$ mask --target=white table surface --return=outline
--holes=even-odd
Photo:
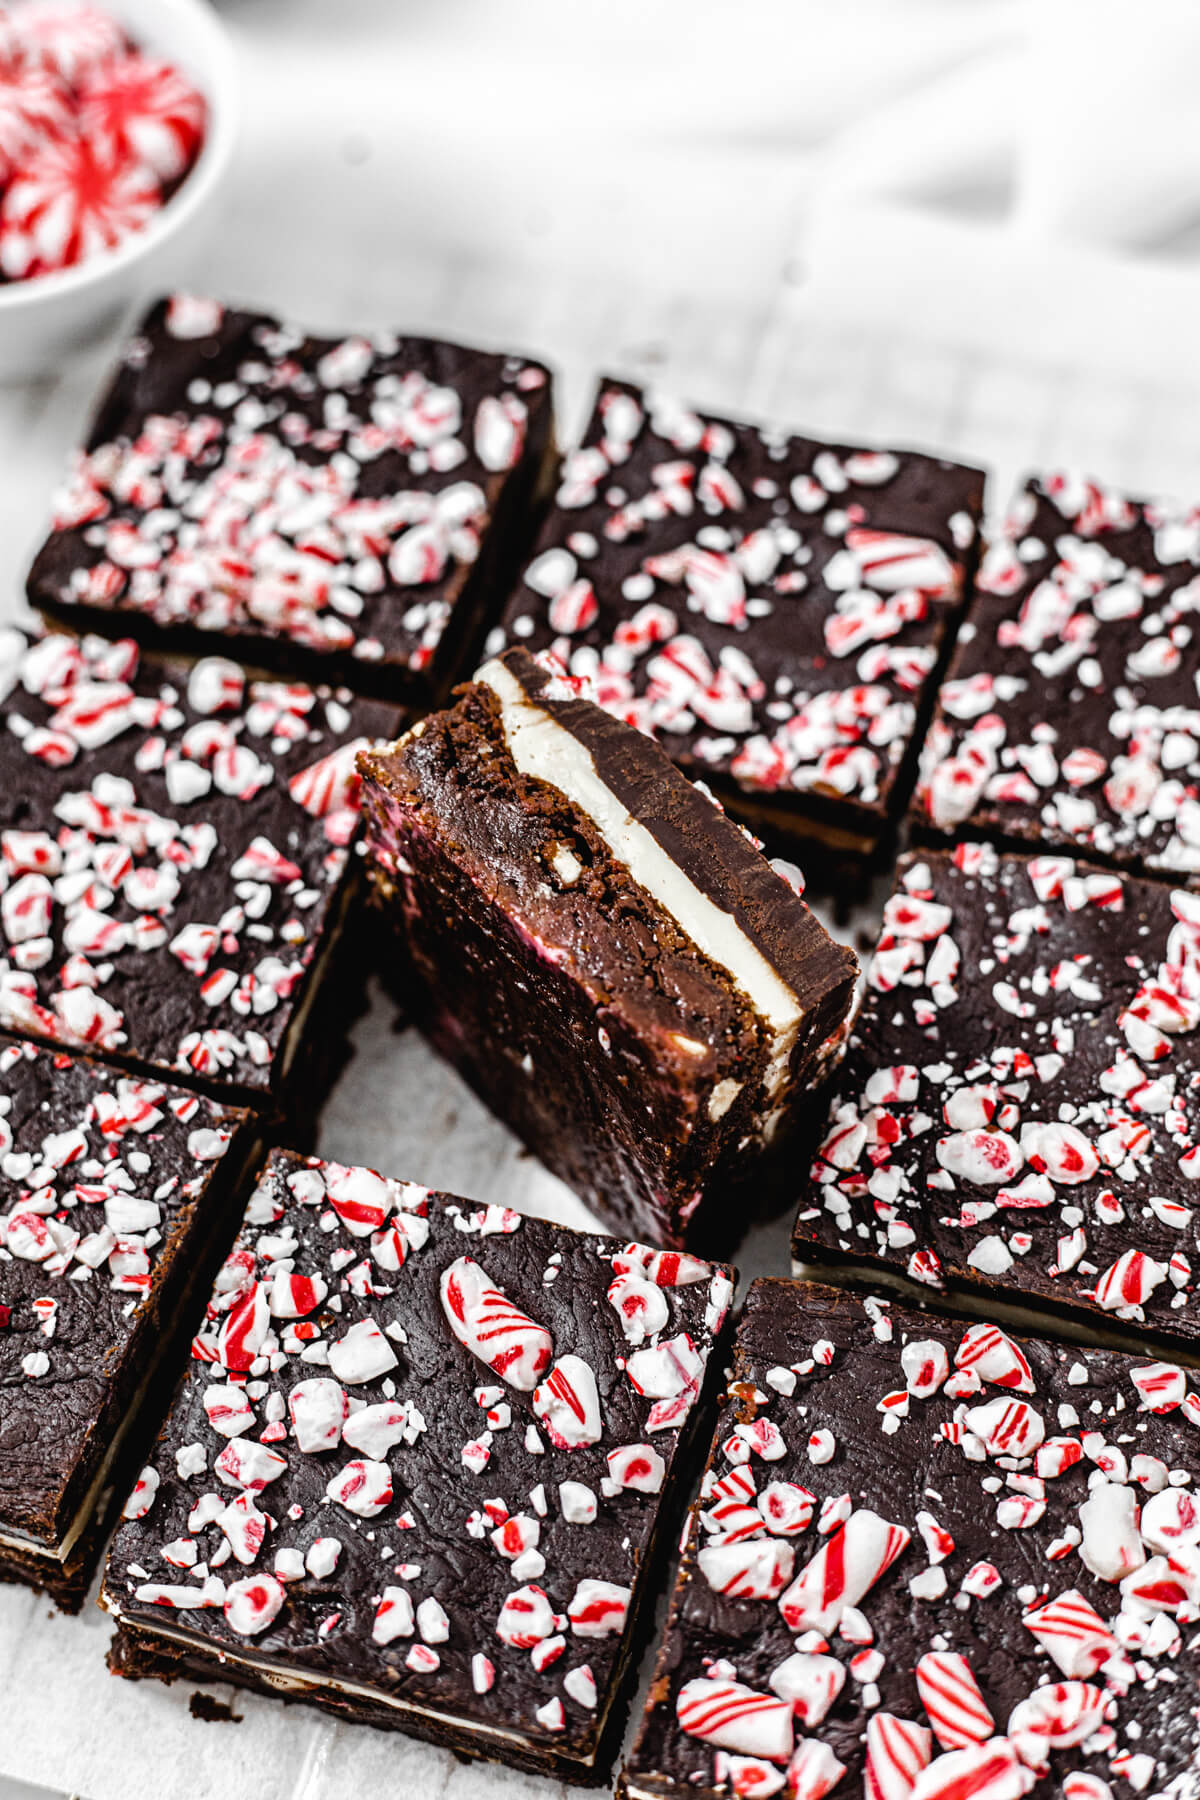
[[[318,327],[394,325],[536,351],[558,368],[565,435],[582,421],[594,375],[603,368],[670,385],[694,400],[848,438],[891,439],[981,462],[996,471],[993,501],[1027,465],[1072,460],[1133,488],[1200,493],[1200,369],[1191,350],[1200,289],[1183,207],[1172,212],[1167,253],[1129,256],[1126,214],[1086,244],[1066,242],[1045,181],[1032,207],[1008,190],[1021,155],[1003,110],[979,105],[1005,70],[1021,71],[1032,14],[1016,0],[955,4],[758,4],[734,10],[716,0],[609,1],[600,15],[539,0],[228,0],[245,79],[246,121],[222,227],[192,276],[195,289],[265,304]],[[338,1800],[365,1792],[437,1800],[559,1796],[557,1784],[461,1764],[425,1746],[245,1695],[240,1725],[204,1725],[189,1718],[186,1690],[113,1682],[102,1670],[107,1623],[95,1608],[67,1621],[21,1590],[0,1588],[0,1800],[68,1793],[106,1800]],[[359,1029],[359,1054],[329,1102],[320,1146],[327,1154],[580,1223],[583,1207],[529,1159],[412,1034],[395,1035],[381,1002]],[[0,618],[17,613],[23,572],[43,527],[49,493],[112,351],[105,343],[46,380],[0,390]],[[786,1267],[786,1229],[760,1232],[740,1259],[749,1274]],[[880,112],[907,128],[880,139]]]

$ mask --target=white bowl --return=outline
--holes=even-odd
[[[230,166],[236,131],[238,85],[235,58],[227,32],[206,0],[101,0],[101,5],[125,26],[131,39],[177,65],[204,95],[208,110],[205,138],[197,160],[175,194],[144,228],[113,249],[63,271],[0,286],[0,379],[28,379],[54,370],[61,360],[114,324],[128,307],[170,289],[187,267],[206,226],[213,222],[217,195]]]

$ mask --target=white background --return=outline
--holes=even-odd
[[[836,0],[604,0],[227,0],[243,76],[244,131],[220,226],[192,281],[196,289],[263,304],[318,327],[399,326],[540,353],[559,369],[564,437],[578,427],[600,368],[670,385],[692,400],[836,435],[915,444],[989,466],[995,504],[1023,467],[1070,460],[1140,492],[1168,488],[1200,499],[1200,364],[1193,349],[1200,306],[1200,146],[1193,105],[1200,69],[1200,11],[1187,0]],[[0,1800],[28,1800],[30,1781],[97,1800],[346,1800],[363,1793],[437,1800],[558,1795],[554,1784],[463,1766],[408,1739],[335,1725],[306,1710],[240,1698],[241,1725],[200,1725],[187,1716],[187,1691],[112,1682],[101,1667],[107,1624],[94,1608],[68,1622],[19,1589],[0,1590]],[[360,1029],[358,1057],[329,1105],[322,1148],[345,1159],[580,1222],[583,1209],[532,1163],[411,1035],[394,1036],[381,1004]],[[52,378],[0,391],[0,616],[13,614],[54,483],[111,353],[102,343]],[[783,1268],[783,1229],[752,1244],[744,1264]]]

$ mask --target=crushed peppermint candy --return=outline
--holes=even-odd
[[[76,455],[55,501],[51,534],[33,566],[29,591],[38,604],[75,622],[95,613],[139,616],[163,630],[212,634],[213,645],[240,646],[249,661],[293,670],[299,653],[311,672],[334,667],[360,691],[427,695],[453,675],[451,660],[471,635],[501,533],[516,528],[550,437],[550,373],[538,362],[380,331],[338,339],[317,339],[290,325],[193,296],[178,295],[153,308],[131,341],[90,443]],[[166,119],[151,133],[159,161],[173,153]],[[106,121],[120,100],[110,90],[94,98]]]
[[[247,679],[237,664],[215,657],[191,665],[141,656],[133,642],[50,634],[33,640],[10,628],[0,633],[0,662],[8,778],[0,808],[0,1025],[24,1035],[127,1058],[159,1075],[175,1070],[211,1086],[258,1091],[278,1086],[314,958],[334,937],[357,820],[356,749],[396,728],[392,709],[327,688]]]
[[[180,1088],[0,1034],[0,1382],[4,1389],[4,1430],[0,1440],[0,1530],[19,1534],[51,1559],[111,1445],[135,1394],[171,1340],[170,1326],[191,1261],[228,1208],[230,1175],[247,1153],[251,1129],[248,1115]],[[77,1606],[87,1585],[88,1565],[71,1557],[45,1571],[46,1586],[55,1597]],[[159,1474],[147,1468],[126,1505],[126,1518],[139,1517],[153,1505]],[[214,1399],[214,1427],[228,1432],[240,1394]]]
[[[684,1560],[641,1734],[625,1773],[631,1792],[897,1800],[1018,1800],[1027,1793],[1091,1800],[1187,1793],[1200,1739],[1194,1702],[1200,1602],[1200,1509],[1191,1496],[1200,1468],[1200,1436],[1181,1417],[1169,1368],[1110,1351],[1013,1338],[999,1327],[909,1313],[814,1285],[756,1282],[747,1300],[722,1418],[685,1541]],[[786,1480],[807,1483],[811,1503],[796,1535],[781,1540],[768,1493]],[[770,1420],[785,1448],[781,1459],[732,1459],[733,1432]],[[837,1444],[828,1468],[814,1471],[804,1449],[818,1419]],[[888,1434],[877,1401],[907,1387],[909,1406]],[[768,1376],[781,1366],[797,1372],[795,1388],[785,1393]],[[832,1346],[824,1363],[807,1354],[817,1328]],[[787,1585],[768,1569],[795,1568]],[[822,1536],[826,1514],[841,1522]]]
[[[1137,501],[1074,471],[1042,475],[1020,492],[983,560],[973,598],[925,745],[914,810],[924,823],[944,831],[996,832],[1057,851],[1098,854],[1134,871],[1148,869],[1186,879],[1200,872],[1200,705],[1197,700],[1200,647],[1194,620],[1200,601],[1200,508],[1165,499]]]
[[[966,576],[982,502],[983,478],[978,472],[921,456],[835,447],[700,415],[661,395],[605,379],[581,447],[567,455],[554,511],[489,651],[516,643],[553,654],[604,708],[657,738],[687,772],[804,808],[806,795],[839,805],[877,836]]]
[[[969,1284],[1093,1310],[1117,1331],[1148,1324],[1177,1338],[1200,1339],[1196,1300],[1200,1255],[1200,897],[1186,889],[1110,874],[1064,857],[1001,855],[983,843],[904,859],[866,977],[865,1001],[853,1029],[795,1230],[797,1255],[834,1250],[885,1264],[925,1286],[951,1289]],[[981,1329],[964,1369],[1022,1392],[1027,1373]],[[1162,1401],[1173,1399],[1173,1377],[1166,1377]]]
[[[492,1212],[374,1172],[274,1151],[258,1181],[241,1232],[220,1273],[167,1426],[110,1556],[104,1602],[139,1639],[168,1621],[212,1654],[235,1658],[243,1646],[307,1683],[347,1680],[461,1722],[462,1743],[491,1718],[494,1687],[497,1724],[586,1766],[611,1697],[659,1509],[675,1493],[677,1449],[710,1351],[721,1341],[732,1290],[727,1268],[506,1212],[501,1230]],[[627,1312],[608,1300],[611,1288],[637,1271],[661,1302],[640,1324],[637,1381],[631,1378]],[[786,1548],[804,1513],[805,1495],[781,1488],[768,1499],[775,1541]],[[651,1423],[669,1397],[672,1414]]]

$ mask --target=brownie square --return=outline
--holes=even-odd
[[[912,816],[920,832],[985,836],[1020,847],[1042,847],[1086,854],[1128,869],[1191,878],[1200,872],[1200,706],[1197,702],[1200,648],[1194,625],[1200,567],[1200,512],[1166,501],[1137,501],[1080,476],[1059,473],[1030,481],[988,549],[924,751]]]
[[[522,650],[486,663],[450,711],[427,718],[390,749],[361,757],[369,871],[398,935],[414,1016],[490,1105],[613,1228],[668,1246],[730,1248],[767,1188],[851,999],[856,965],[746,835],[678,771],[652,741],[578,695],[579,683],[549,673]],[[735,1176],[744,1202],[729,1198]]]
[[[1200,1343],[1195,1284],[1200,1257],[1195,1183],[1200,1167],[1195,1103],[1200,1077],[1200,896],[1061,858],[1000,855],[988,844],[904,860],[866,976],[864,1003],[833,1086],[827,1133],[814,1161],[794,1234],[796,1257],[868,1262],[934,1288],[982,1296],[987,1304],[1030,1302],[1064,1308],[1189,1342]]]
[[[709,1800],[728,1795],[817,1800],[830,1793],[882,1800],[1014,1800],[1031,1790],[1081,1800],[1190,1794],[1200,1758],[1195,1622],[1200,1613],[1200,1515],[1192,1492],[1200,1469],[1192,1421],[1200,1409],[1184,1369],[1096,1348],[1013,1338],[992,1324],[933,1317],[818,1287],[770,1279],[751,1288],[738,1336],[734,1370],[702,1487],[641,1732],[623,1779],[625,1800]]]
[[[602,1780],[617,1736],[640,1612],[650,1603],[658,1540],[674,1531],[707,1356],[722,1342],[732,1271],[435,1192],[360,1169],[275,1152],[268,1161],[212,1300],[150,1465],[148,1502],[116,1535],[102,1601],[121,1623],[115,1663],[120,1672],[237,1682],[320,1704],[343,1717],[410,1731],[463,1752],[584,1779]]]
[[[253,680],[223,657],[185,663],[140,657],[135,643],[52,634],[33,640],[10,628],[0,640],[0,1024],[19,1033],[97,1052],[160,1077],[175,1071],[217,1093],[282,1102],[312,1002],[359,880],[350,849],[357,822],[356,750],[396,727],[395,710],[326,688]]]
[[[984,483],[981,472],[914,453],[849,448],[708,417],[624,382],[604,380],[581,447],[567,457],[555,507],[492,647],[553,648],[571,673],[593,681],[601,705],[652,735],[689,775],[709,781],[756,829],[804,840],[814,872],[868,857],[908,798],[915,752],[971,566]]]
[[[249,662],[397,700],[427,703],[446,686],[476,644],[489,601],[499,605],[530,545],[535,494],[553,466],[551,383],[547,369],[526,359],[385,332],[339,338],[316,337],[265,315],[180,295],[155,305],[133,338],[55,504],[51,534],[35,560],[27,587],[32,603],[71,627],[131,634],[171,650],[228,652]]]
[[[254,1150],[254,1116],[182,1089],[0,1034],[0,1516],[0,1578],[35,1586],[72,1611],[82,1603],[112,1512],[132,1480],[130,1458],[138,1456],[163,1413],[154,1411],[154,1381],[177,1338],[198,1273],[212,1278],[211,1246],[225,1247],[236,1185]]]

